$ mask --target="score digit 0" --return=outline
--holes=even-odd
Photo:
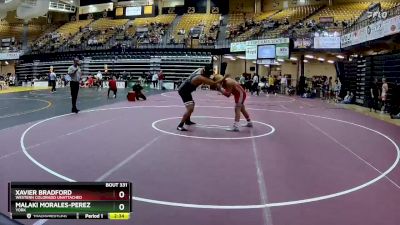
[[[125,195],[124,191],[120,191],[119,194],[118,194],[121,199],[122,199],[126,196]]]

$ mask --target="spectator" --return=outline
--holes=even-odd
[[[239,83],[242,87],[245,91],[246,90],[245,85],[246,79],[243,74],[242,74],[239,79]]]
[[[146,100],[146,98],[144,94],[142,93],[143,87],[139,84],[135,84],[132,88],[133,91],[135,92],[136,100],[139,100],[140,98],[144,100]]]
[[[87,79],[87,87],[89,87],[89,88],[93,87],[94,81],[93,77],[92,76],[88,76],[90,77]]]
[[[163,82],[165,78],[162,70],[161,69],[158,75],[159,85],[160,90],[164,90],[165,89],[163,85]]]
[[[112,79],[109,80],[109,86],[108,93],[107,97],[109,98],[110,91],[113,91],[113,98],[116,98],[117,96],[117,85],[116,76],[113,76]]]
[[[282,94],[286,94],[287,80],[286,75],[283,75],[280,82],[281,88],[280,86],[281,90],[280,89],[281,93]]]
[[[400,119],[400,84],[399,80],[397,80],[395,85],[393,89],[392,102],[391,112],[390,112],[392,120],[393,119]]]
[[[97,89],[102,88],[103,86],[102,82],[103,80],[103,76],[101,72],[102,71],[98,71],[98,73],[96,75],[97,85]]]
[[[52,70],[49,76],[50,84],[52,88],[51,87],[51,91],[52,93],[56,92],[56,83],[57,77],[54,71]]]
[[[329,89],[329,97],[330,99],[333,95],[334,91],[332,77],[329,77],[328,81]]]
[[[388,89],[389,91],[388,85],[386,81],[386,78],[382,78],[382,84],[383,82],[382,86],[381,97],[382,104],[381,113],[382,113],[386,112],[387,108],[386,110],[386,104],[388,93]]]
[[[274,86],[275,80],[274,78],[271,74],[268,79],[269,89],[269,93],[271,93],[275,94],[275,88]]]
[[[369,96],[370,94],[369,105],[370,111],[371,113],[373,108],[375,113],[378,108],[378,104],[380,93],[377,82],[378,82],[377,78],[374,78],[373,82],[372,82],[370,87],[370,91]]]
[[[345,96],[343,101],[340,103],[345,104],[351,104],[353,100],[354,95],[351,91],[351,94],[350,91],[347,91],[347,95]]]
[[[341,90],[341,84],[339,79],[336,79],[335,82],[335,84],[333,88],[334,90],[335,101],[336,103],[339,99],[339,95]]]
[[[251,95],[252,94],[253,96],[253,92],[256,92],[258,97],[259,95],[259,88],[258,86],[259,82],[259,78],[258,74],[254,74],[252,81]]]
[[[156,89],[158,84],[158,75],[155,71],[154,73],[151,80],[153,84],[153,88]]]

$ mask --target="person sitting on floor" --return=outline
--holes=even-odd
[[[345,104],[351,104],[353,99],[354,95],[351,91],[351,94],[350,91],[347,91],[347,95],[345,96],[343,101],[340,103]]]
[[[142,92],[143,88],[139,83],[135,83],[137,84],[133,85],[132,90],[135,92],[136,100],[139,100],[140,98],[144,100],[146,100],[146,98],[144,94]]]

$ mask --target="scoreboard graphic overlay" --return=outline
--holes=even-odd
[[[9,195],[9,209],[11,219],[100,219],[123,220],[129,219],[132,211],[132,184],[129,182],[78,182],[74,183],[68,182],[11,182],[8,187]]]

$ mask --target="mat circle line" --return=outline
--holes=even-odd
[[[4,115],[0,115],[0,119],[8,118],[18,116],[24,115],[40,111],[48,108],[51,107],[52,103],[49,101],[41,99],[23,98],[0,98],[0,100],[22,100],[37,101],[47,103],[47,105],[43,107],[35,109],[20,112]]]
[[[152,122],[152,128],[156,130],[165,134],[189,138],[199,139],[214,140],[238,140],[249,139],[258,138],[270,135],[274,133],[276,129],[272,126],[268,124],[261,122],[252,120],[253,124],[255,123],[263,125],[270,128],[271,129],[270,131],[263,134],[250,136],[238,137],[214,137],[194,136],[186,135],[178,133],[175,133],[163,130],[157,127],[156,124],[163,121],[174,119],[181,119],[181,117],[172,117],[168,118],[162,119]],[[232,120],[232,118],[225,117],[205,116],[193,116],[190,118],[204,118],[223,119],[227,119]]]
[[[160,205],[169,206],[188,208],[207,209],[228,209],[232,210],[253,209],[257,209],[271,207],[276,207],[296,205],[320,201],[334,198],[355,192],[367,187],[377,182],[382,179],[395,169],[399,163],[400,157],[400,149],[396,142],[386,135],[378,131],[359,124],[343,120],[327,117],[294,112],[266,109],[248,108],[248,110],[261,111],[265,111],[312,117],[349,124],[355,126],[368,130],[377,134],[383,137],[393,144],[397,153],[394,163],[385,171],[375,178],[355,187],[335,193],[304,199],[281,202],[275,202],[263,204],[243,205],[213,205],[197,204],[174,202],[151,199],[137,196],[132,196],[132,199],[136,201]],[[26,157],[33,163],[45,171],[59,178],[69,182],[78,182],[75,180],[65,176],[45,166],[32,157],[27,150],[24,142],[26,134],[34,127],[45,122],[74,114],[70,113],[49,118],[35,123],[26,129],[21,136],[20,143],[21,148]],[[171,105],[167,106],[142,106],[120,107],[97,109],[82,111],[82,113],[86,113],[99,111],[116,110],[126,109],[145,108],[183,108],[183,106],[177,105]],[[196,106],[199,108],[215,108],[232,109],[232,107],[212,106]]]

